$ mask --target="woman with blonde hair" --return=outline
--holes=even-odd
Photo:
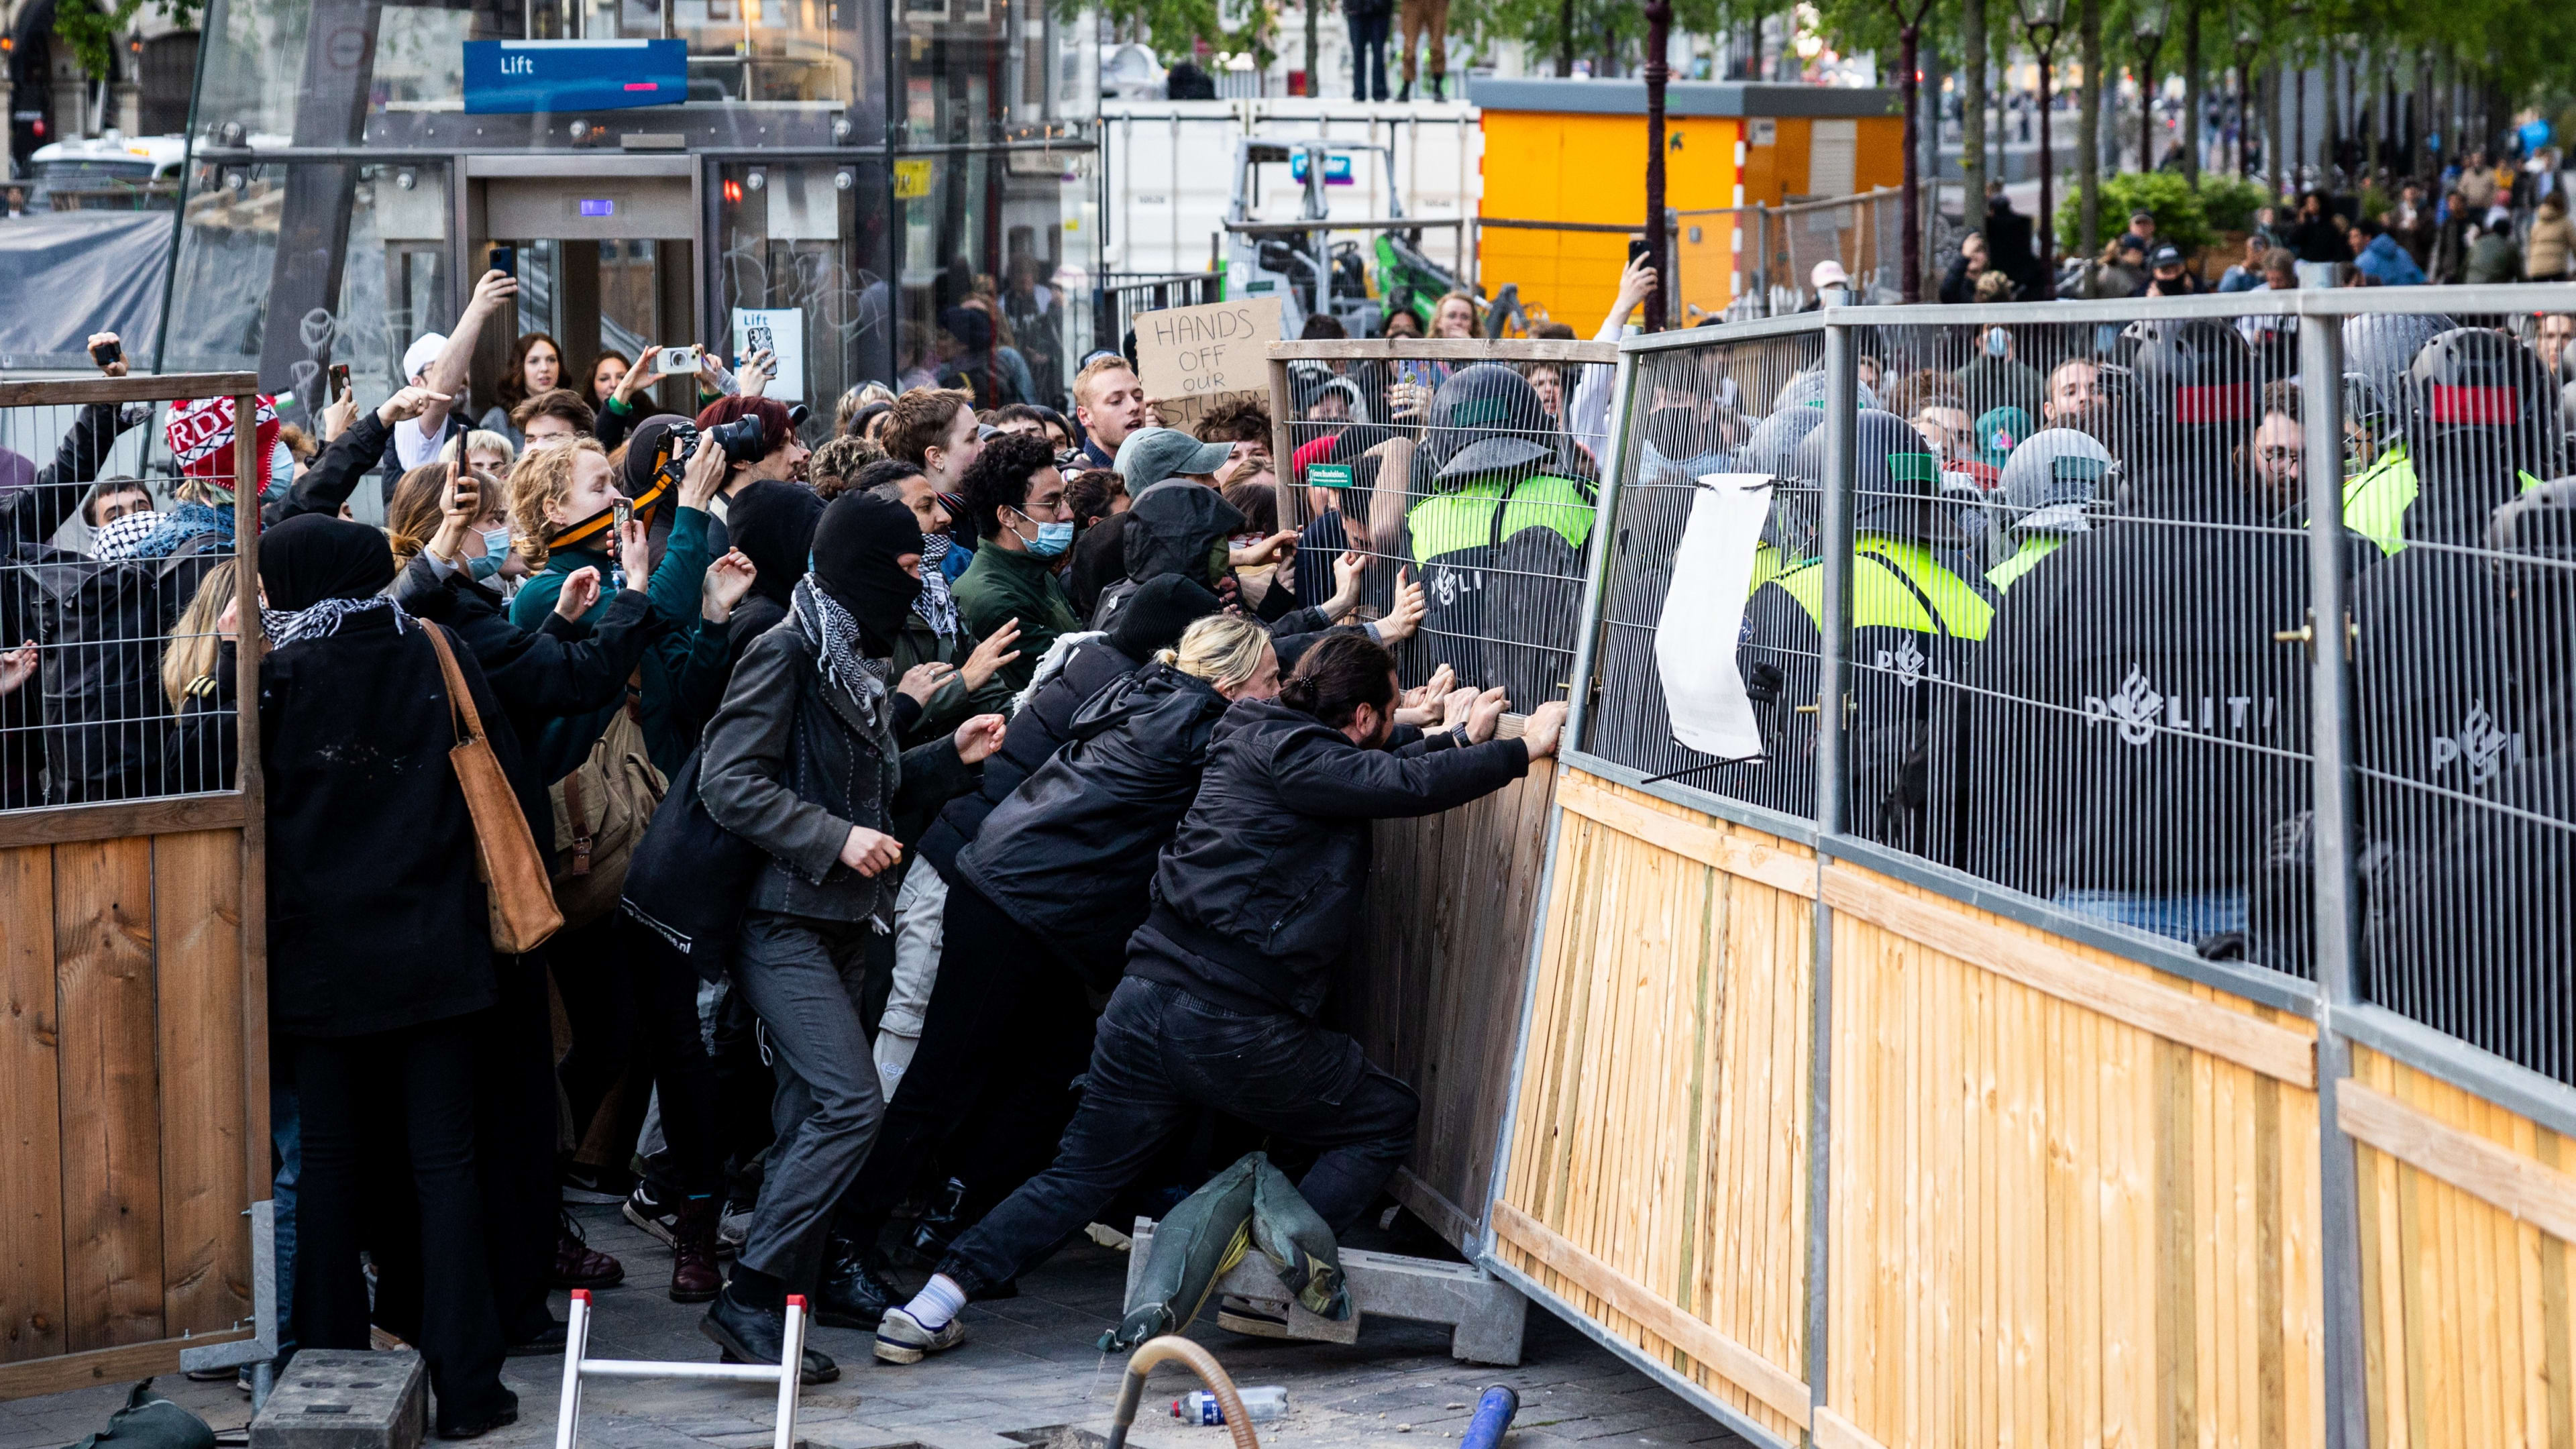
[[[900,1079],[878,1139],[848,1196],[847,1242],[823,1281],[823,1319],[868,1327],[900,1303],[864,1252],[925,1163],[982,1104],[982,1125],[971,1152],[946,1154],[949,1161],[972,1163],[957,1221],[972,1221],[1047,1164],[1075,1103],[1069,1085],[1082,1071],[1093,1041],[1089,992],[1114,986],[1125,959],[1127,936],[1145,919],[1155,861],[1190,806],[1212,743],[1235,700],[1274,697],[1279,689],[1279,662],[1265,630],[1252,620],[1219,615],[1199,619],[1146,667],[1107,686],[1075,714],[1066,744],[992,812],[949,876],[940,960],[917,1046]],[[907,1363],[944,1343],[893,1344],[880,1337],[877,1354]]]

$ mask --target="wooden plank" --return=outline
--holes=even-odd
[[[248,815],[245,796],[237,791],[146,800],[0,812],[0,849],[118,839],[185,831],[241,828]]]
[[[244,1212],[251,1200],[244,1177],[245,1092],[241,1069],[240,852],[237,832],[211,831],[160,837],[153,842],[155,939],[158,949],[162,1219],[166,1332],[203,1332],[229,1327],[252,1314],[250,1244]]]
[[[66,1352],[59,1112],[58,1037],[51,849],[37,847],[0,852],[0,1000],[0,1145],[0,1362],[42,1358]]]
[[[0,382],[0,409],[110,402],[167,401],[233,395],[256,391],[257,377],[250,373],[161,374],[132,374],[118,379],[99,376]],[[1615,361],[1615,344],[1595,344],[1610,346]]]
[[[1616,365],[1619,349],[1615,342],[1563,339],[1316,339],[1269,343],[1266,355],[1275,360],[1311,360],[1342,361],[1403,359],[1509,363],[1544,361]]]
[[[1568,770],[1558,787],[1556,799],[1559,806],[1658,848],[1798,896],[1815,897],[1815,869],[1812,857],[1762,842],[1768,838],[1732,835],[1702,821],[1671,816],[1609,792],[1585,774]]]
[[[1813,1410],[1812,1438],[1815,1449],[1885,1449],[1850,1420],[1829,1407],[1819,1406]]]
[[[1495,1232],[1604,1303],[1675,1345],[1802,1429],[1811,1426],[1810,1390],[1804,1382],[1666,1301],[1506,1202],[1495,1207]]]
[[[61,1034],[63,1181],[67,1347],[76,1352],[163,1339],[163,1287],[150,841],[133,839],[57,847],[55,854],[55,926]]]
[[[2337,1089],[2337,1118],[2345,1133],[2563,1241],[2576,1241],[2576,1176],[2542,1165],[2484,1137],[2452,1126],[2373,1087],[2349,1080]]]
[[[1966,908],[1917,899],[1895,889],[1890,881],[1837,862],[1829,862],[1823,872],[1823,904],[1855,913],[1888,930],[2076,1005],[2301,1087],[2314,1087],[2314,1041],[2299,1033],[2196,998],[2187,992],[2108,969],[2045,939],[1963,913]]]
[[[180,1339],[176,1338],[65,1355],[27,1363],[0,1366],[0,1401],[48,1395],[106,1384],[122,1384],[139,1379],[178,1372],[182,1349],[208,1347],[253,1337],[251,1331],[243,1329]]]

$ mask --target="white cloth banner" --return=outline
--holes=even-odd
[[[1719,473],[1700,476],[1685,531],[1673,559],[1671,580],[1657,628],[1656,660],[1674,738],[1692,750],[1729,760],[1757,757],[1763,752],[1762,734],[1745,692],[1736,653],[1751,585],[1756,549],[1770,510],[1772,475],[1755,473]]]

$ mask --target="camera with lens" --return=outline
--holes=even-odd
[[[757,416],[745,416],[732,421],[703,428],[700,433],[703,442],[720,448],[729,462],[736,465],[756,462],[770,450],[761,421]]]

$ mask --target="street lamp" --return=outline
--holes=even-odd
[[[2018,0],[2018,18],[2037,60],[2040,163],[2040,192],[2038,226],[2041,260],[2052,280],[2055,274],[2052,116],[2051,112],[2053,55],[2064,34],[2066,0]]]
[[[1666,56],[1673,11],[1669,0],[1647,0],[1644,10],[1647,26],[1646,51],[1642,73],[1646,88],[1648,145],[1646,180],[1646,231],[1649,263],[1656,273],[1657,287],[1644,300],[1644,330],[1661,331],[1674,285],[1667,248],[1665,143],[1666,89],[1670,74]]]

